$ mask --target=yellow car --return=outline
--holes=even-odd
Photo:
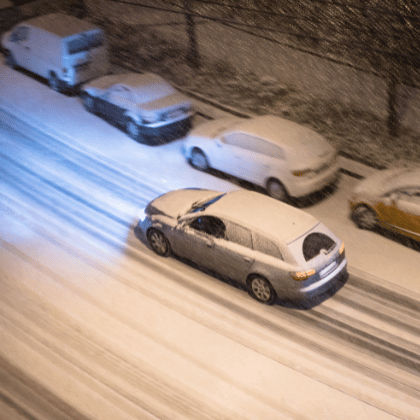
[[[399,233],[420,242],[420,168],[414,169],[400,168],[380,171],[376,174],[360,182],[354,190],[349,200],[351,209],[352,217],[359,228],[368,229],[372,229],[378,226],[395,231]]]

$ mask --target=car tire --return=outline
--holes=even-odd
[[[54,91],[59,92],[61,91],[60,86],[60,82],[58,78],[54,72],[50,72],[48,78],[48,83],[50,88]]]
[[[5,57],[5,64],[12,69],[14,69],[16,66],[16,62],[13,55],[10,51],[7,51],[4,53]]]
[[[95,113],[95,105],[93,97],[86,93],[84,94],[82,94],[81,99],[84,109],[91,113]]]
[[[138,140],[140,133],[139,125],[132,119],[131,118],[127,120],[126,127],[126,131],[127,133],[132,139],[137,140]]]
[[[287,202],[288,200],[288,194],[285,188],[281,182],[275,179],[272,179],[267,182],[267,191],[270,196],[275,199],[283,202]]]
[[[268,280],[261,276],[255,275],[250,278],[248,282],[249,290],[252,297],[261,303],[269,305],[273,304],[277,297],[276,293],[272,286]]]
[[[353,217],[356,224],[360,229],[364,229],[371,230],[375,228],[377,224],[377,217],[375,211],[370,208],[366,206],[360,206],[356,208],[353,214]]]
[[[148,229],[147,235],[148,241],[150,245],[154,252],[163,257],[167,257],[171,254],[171,250],[169,242],[164,234],[159,230],[154,228]]]
[[[199,170],[203,171],[207,171],[209,168],[209,164],[206,156],[202,150],[198,148],[194,148],[191,153],[190,162],[193,167]]]

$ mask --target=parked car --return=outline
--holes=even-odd
[[[205,123],[192,130],[186,139],[183,150],[185,156],[194,168],[205,171],[211,168],[224,172],[267,189],[268,195],[285,202],[290,196],[299,198],[320,190],[324,187],[337,181],[339,174],[336,150],[323,137],[312,130],[293,122],[274,116],[270,115],[247,119],[233,117],[219,119]]]
[[[138,227],[146,236],[152,249],[160,256],[177,255],[247,286],[252,296],[261,303],[272,304],[277,297],[302,303],[311,302],[327,291],[333,293],[347,280],[347,261],[345,255],[343,242],[334,235],[329,229],[309,214],[264,195],[252,191],[240,190],[224,194],[216,191],[201,189],[183,189],[169,192],[155,199],[140,211]]]
[[[108,58],[106,40],[102,29],[86,21],[60,13],[52,13],[27,20],[20,23],[4,34],[2,38],[2,44],[7,65],[13,68],[17,66],[30,71],[48,80],[50,87],[57,91],[61,91],[73,88],[86,81],[104,74],[108,73]]]
[[[125,73],[127,74],[109,75],[96,79],[82,87],[81,99],[85,108],[90,112],[97,114],[123,127],[131,137],[137,140],[140,136],[144,138],[157,137],[162,137],[174,139],[185,135],[190,128],[194,112],[191,100],[176,90],[160,76],[152,73]]]
[[[360,229],[372,229],[378,226],[395,231],[414,240],[420,241],[420,168],[415,169],[403,168],[392,169],[380,171],[360,182],[353,191],[349,201],[352,217]]]

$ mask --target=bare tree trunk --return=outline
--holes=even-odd
[[[398,81],[396,75],[390,72],[388,79],[388,116],[387,120],[388,132],[391,137],[398,137],[400,130],[400,124],[397,106],[398,92],[397,94],[398,85]]]
[[[186,57],[187,61],[191,67],[199,68],[200,64],[200,58],[198,52],[196,38],[195,24],[194,19],[191,13],[191,10],[189,0],[184,0],[184,6],[186,19],[187,33],[189,41],[188,51]]]

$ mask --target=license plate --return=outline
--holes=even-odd
[[[324,277],[334,270],[337,266],[337,264],[338,263],[334,262],[332,263],[320,271],[320,273],[319,273],[321,278]]]

